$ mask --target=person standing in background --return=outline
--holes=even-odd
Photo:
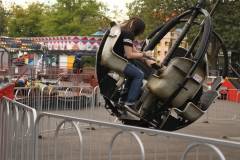
[[[78,54],[75,56],[75,57],[73,65],[73,73],[78,74],[82,73],[84,64],[84,61],[82,59],[82,55]]]

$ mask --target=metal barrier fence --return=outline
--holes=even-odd
[[[36,127],[37,133],[41,133],[41,139],[39,139],[36,148],[38,152],[36,153],[35,158],[40,160],[45,159],[88,159],[110,159],[142,159],[140,160],[149,159],[165,159],[170,160],[183,159],[181,160],[190,159],[219,159],[223,160],[227,159],[239,159],[240,142],[233,142],[215,139],[196,136],[179,133],[167,132],[120,125],[84,119],[69,117],[46,113],[41,113],[36,122]],[[86,123],[92,127],[83,127]],[[48,128],[55,128],[55,130],[50,131]]]
[[[240,121],[240,105],[239,101],[240,95],[240,90],[234,89],[228,89],[225,95],[220,95],[213,105],[211,106],[210,107],[205,116],[206,119],[209,120],[215,120],[230,121],[228,120],[235,121]]]
[[[24,104],[28,105],[40,111],[61,110],[74,110],[83,108],[89,108],[93,106],[94,95],[93,91],[94,91],[92,87],[91,86],[83,87],[85,86],[79,87],[69,87],[49,86],[44,86],[40,88],[38,87],[25,87],[15,88],[15,99],[20,102]]]
[[[116,120],[115,118],[111,116],[103,107],[105,103],[99,91],[98,86],[94,88],[89,85],[88,86],[82,85],[84,86],[70,87],[48,86],[44,86],[39,89],[39,87],[31,88],[15,88],[15,99],[20,102],[35,108],[39,111],[45,111],[53,113],[62,114],[70,116],[89,118],[97,120],[109,121],[112,122]],[[240,121],[240,112],[239,105],[238,101],[231,101],[237,97],[232,97],[235,95],[240,96],[239,92],[236,90],[230,90],[236,94],[229,96],[228,94],[224,97],[220,96],[215,102],[209,109],[203,117],[206,121],[215,120],[227,120]]]
[[[148,159],[154,160],[161,159],[174,160],[179,159],[183,160],[196,159],[213,160],[218,159],[223,160],[227,159],[236,160],[240,158],[239,152],[240,150],[240,142],[234,142],[179,133],[173,132],[168,132],[122,125],[67,116],[43,112],[36,115],[36,110],[17,102],[5,98],[1,101],[0,108],[1,118],[0,125],[1,141],[0,158],[3,160],[12,159],[10,160],[18,159],[23,160],[27,159],[36,160],[51,160],[55,159],[62,160],[73,160],[78,159],[82,160],[109,159],[119,159],[123,160],[128,159],[139,159],[143,160]]]
[[[240,103],[240,89],[224,89],[226,90],[221,90],[220,93],[219,99],[223,100],[232,101],[230,102]]]
[[[0,106],[0,159],[3,160],[7,160],[7,159],[11,160],[15,159],[22,160],[30,160],[34,159],[34,141],[33,137],[35,121],[37,117],[37,115],[36,110],[29,107],[25,105],[15,101],[13,101],[7,98],[3,98],[5,99],[1,99]]]
[[[230,101],[237,103],[240,103],[240,89],[228,89],[227,92],[227,100]]]
[[[99,92],[99,88],[97,87],[94,88],[88,85],[88,86],[67,87],[49,86],[44,86],[40,88],[38,87],[33,87],[25,88],[27,87],[20,88],[22,87],[15,88],[15,100],[22,103],[32,107],[39,111],[43,111],[71,116],[89,118],[97,120],[109,121],[113,121],[116,119],[112,116],[103,108],[105,103],[102,97]]]

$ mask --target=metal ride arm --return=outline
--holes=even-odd
[[[204,5],[206,1],[207,0],[198,0],[197,5],[196,6],[200,8],[202,8]]]
[[[162,63],[163,65],[167,66],[169,62],[172,58],[174,56],[174,52],[186,35],[186,33],[190,30],[191,26],[191,24],[192,24],[194,20],[197,16],[199,14],[197,10],[194,10],[190,18],[185,25],[184,24],[183,30],[180,35],[177,39],[173,46],[171,48],[166,57]]]
[[[234,70],[234,68],[231,64],[230,67],[230,68],[235,74],[235,76],[236,74],[239,79],[240,77],[240,73],[237,72],[235,68]]]
[[[164,60],[163,64],[166,65],[167,65],[170,60],[172,59],[174,52],[184,37],[194,21],[194,19],[199,11],[206,16],[204,23],[206,25],[204,29],[208,29],[208,38],[211,31],[211,23],[209,23],[210,21],[210,14],[205,10],[200,8],[204,5],[205,1],[206,0],[199,0],[195,8],[194,7],[195,11],[192,14],[191,18],[189,19],[185,25],[182,33],[175,44],[174,45],[169,52],[167,57]],[[204,56],[206,52],[208,41],[208,39],[205,39],[203,43],[202,42],[198,50],[198,51],[195,55],[194,59],[196,59],[196,63],[194,64],[187,77],[191,77],[191,75],[195,70],[204,57]],[[165,104],[169,103],[170,100],[175,97],[182,88],[183,87],[178,87],[180,88],[176,90],[165,103]],[[190,48],[190,50],[192,50],[196,44],[199,39],[200,35],[200,33],[195,39],[193,43]],[[212,10],[211,9],[211,14],[213,14],[216,8],[220,1],[221,0],[218,0],[215,4]],[[185,82],[186,84],[187,79],[183,82],[181,86],[184,86]],[[189,55],[190,51],[188,51],[186,55],[187,56]],[[207,32],[205,31],[203,30],[203,32]]]
[[[159,29],[159,33],[153,37],[152,42],[145,49],[145,50],[152,49],[156,44],[161,39],[165,36],[168,31],[169,33],[169,28],[173,28],[174,26],[180,22],[181,18],[183,18],[188,15],[190,15],[190,17],[183,28],[183,30],[181,34],[178,38],[175,43],[171,48],[166,58],[164,59],[163,64],[164,65],[168,66],[168,64],[173,57],[174,57],[175,51],[180,44],[183,39],[184,38],[194,22],[195,18],[200,14],[202,14],[205,16],[204,23],[202,23],[202,37],[203,38],[199,39],[200,35],[200,33],[198,37],[195,41],[193,45],[195,46],[197,41],[199,40],[200,41],[199,46],[196,53],[193,58],[194,62],[191,68],[187,71],[186,70],[186,75],[184,79],[178,83],[177,82],[178,87],[171,94],[171,95],[163,97],[164,96],[159,95],[161,91],[161,95],[162,94],[166,91],[166,89],[169,91],[169,89],[160,86],[162,86],[161,83],[158,89],[156,89],[156,85],[151,84],[150,83],[156,82],[156,80],[153,80],[153,81],[148,84],[150,84],[150,90],[154,92],[154,94],[155,94],[161,97],[164,101],[162,106],[168,106],[173,103],[176,104],[176,99],[180,92],[182,93],[185,89],[187,93],[189,88],[185,86],[192,79],[193,75],[205,56],[206,50],[208,48],[209,38],[211,34],[211,18],[208,12],[201,7],[203,6],[205,1],[201,0],[202,1],[198,1],[197,5],[191,10],[189,12],[187,11],[166,24],[166,25]],[[187,116],[190,121],[194,121],[202,115],[202,110],[200,114],[195,114],[192,116]],[[184,107],[186,108],[190,108],[190,112],[194,111],[192,109],[196,112],[197,107],[193,104],[191,105],[187,105],[190,107]],[[164,79],[163,74],[160,79],[158,80],[162,81],[163,85],[166,82],[163,82],[169,79],[166,76]],[[184,114],[189,112],[184,110],[182,113]],[[166,72],[165,76],[169,72]],[[183,62],[185,61],[180,60]],[[193,46],[190,47],[193,48]]]
[[[199,14],[203,14],[205,17],[202,30],[204,37],[201,39],[199,47],[196,54],[195,53],[194,58],[195,62],[191,68],[188,72],[185,79],[173,93],[168,97],[163,106],[167,106],[179,93],[183,88],[191,77],[194,72],[202,61],[205,55],[206,51],[207,47],[208,49],[209,38],[211,34],[211,19],[210,15],[207,11],[202,8],[205,2],[205,0],[199,0],[197,4],[193,9],[191,16],[187,22],[186,23],[181,34],[178,38],[174,45],[171,48],[167,56],[164,60],[162,65],[167,65],[174,55],[174,52],[181,42],[186,35],[186,34],[189,30],[191,26],[194,22],[194,20],[198,15]],[[193,48],[196,44],[199,39],[200,35],[201,34],[199,34],[194,41],[192,45],[190,50],[194,49]],[[221,1],[218,1],[215,5],[215,6],[211,12],[213,14],[214,9],[215,11],[216,5]],[[160,33],[158,38],[163,36]],[[175,18],[174,20],[178,21]],[[169,25],[168,23],[166,26]],[[157,36],[153,37],[156,38]],[[151,45],[150,48],[152,47]]]
[[[167,66],[170,61],[174,55],[174,52],[177,48],[190,29],[195,19],[199,14],[204,14],[205,18],[203,25],[203,31],[202,35],[203,35],[202,39],[200,40],[200,44],[198,49],[197,52],[194,57],[195,61],[190,69],[187,73],[184,79],[178,86],[172,94],[165,100],[164,99],[164,104],[161,106],[169,106],[172,102],[179,94],[181,90],[184,90],[185,86],[192,76],[192,75],[196,69],[202,61],[206,52],[206,50],[208,46],[209,39],[211,32],[211,19],[209,13],[205,10],[200,7],[203,5],[204,1],[199,1],[199,3],[192,9],[194,10],[187,11],[166,24],[161,30],[162,32],[158,33],[153,39],[153,45],[150,44],[144,49],[147,50],[152,47],[156,45],[154,44],[160,39],[164,37],[164,36],[168,31],[168,29],[173,27],[177,24],[178,24],[181,18],[191,14],[190,18],[189,19],[186,23],[181,34],[178,38],[175,43],[171,48],[166,58],[164,59],[163,64]],[[194,120],[202,115],[202,111],[200,114],[196,114],[195,113],[193,117],[189,116],[186,117],[192,117],[188,120],[192,121],[196,121]],[[154,89],[156,94],[158,92],[165,90],[160,88],[156,90],[154,86],[150,84],[152,86],[149,88]],[[190,106],[185,108],[190,108],[191,113],[193,108],[196,108],[194,104]],[[183,114],[188,113],[190,112],[185,111],[184,110]],[[193,110],[196,111],[196,109]],[[164,79],[163,82],[164,84]]]
[[[204,34],[205,36],[201,41],[198,49],[196,54],[195,54],[194,58],[196,61],[188,72],[185,79],[179,86],[175,91],[164,103],[166,105],[174,98],[179,94],[180,90],[182,90],[185,85],[196,69],[202,61],[206,52],[207,46],[208,48],[208,43],[211,32],[211,23],[210,16],[206,10],[201,9],[200,12],[204,14],[206,17],[204,24],[203,36]],[[172,48],[169,53],[169,56],[164,59],[163,65],[167,65],[171,58],[171,55],[173,55],[173,51],[177,48],[176,43]],[[189,30],[191,25],[192,24],[194,19],[193,20],[189,21],[192,23],[188,24],[189,20],[186,25],[190,27],[186,27],[188,31]],[[181,36],[185,36],[186,32],[179,37],[182,38]],[[195,19],[195,14],[193,14],[193,16]],[[177,41],[179,44],[181,41],[180,42]],[[195,10],[194,13],[196,12]],[[198,14],[200,13],[195,13]]]

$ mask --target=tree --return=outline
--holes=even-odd
[[[2,1],[0,0],[0,34],[1,36],[4,32],[5,34],[6,28],[6,12],[4,8],[3,9]]]
[[[8,19],[8,32],[9,36],[22,36],[22,35],[24,31],[24,19],[25,19],[24,17],[26,16],[25,12],[23,8],[19,6],[12,6],[10,10],[10,13]]]
[[[14,37],[27,36],[31,37],[34,36],[39,36],[43,35],[41,32],[41,21],[42,17],[44,14],[44,10],[46,6],[44,4],[36,3],[31,3],[25,10],[23,7],[16,5],[12,6],[10,10],[10,14],[8,19],[8,31],[9,35]]]
[[[131,17],[134,16],[138,16],[142,18],[146,22],[147,28],[145,35],[147,34],[159,25],[164,23],[170,18],[182,12],[188,8],[192,7],[198,0],[187,0],[183,1],[177,0],[179,1],[173,0],[161,0],[163,1],[155,0],[135,0],[128,5],[129,13],[127,14]],[[214,29],[222,36],[225,43],[228,49],[236,50],[240,50],[240,26],[239,28],[240,22],[240,12],[238,12],[240,5],[240,0],[230,0],[224,2],[219,5],[213,18]],[[205,7],[209,10],[212,6],[212,4],[217,1],[215,0],[210,3],[210,1],[205,1],[208,2]]]
[[[194,1],[192,0],[179,1],[173,0],[160,0],[162,1],[156,0],[134,0],[133,2],[128,5],[129,12],[128,13],[129,17],[138,16],[142,18],[145,22],[147,26],[147,28],[145,34],[147,34],[161,24],[165,23],[168,20],[172,17],[180,13],[184,10],[188,8],[192,5]]]
[[[238,0],[234,0],[230,1],[226,1],[220,5],[219,5],[213,18],[214,25],[214,29],[220,34],[226,44],[227,48],[227,49],[240,51],[240,26],[239,28],[240,22],[240,12],[238,11],[240,7],[240,1]]]
[[[104,15],[104,6],[100,3],[96,2],[96,0],[58,0],[56,4],[51,9],[44,19],[42,23],[42,32],[47,34],[50,35],[88,35],[94,32],[100,28],[103,28],[107,26],[109,21]]]
[[[10,13],[8,17],[8,34],[11,36],[18,37],[27,36],[31,37],[36,36],[45,36],[68,35],[88,35],[93,33],[100,28],[104,28],[109,25],[110,20],[104,15],[105,7],[100,3],[96,2],[96,0],[58,0],[56,4],[52,6],[48,6],[40,3],[33,3],[29,5],[25,8],[17,5],[13,5],[10,9]]]

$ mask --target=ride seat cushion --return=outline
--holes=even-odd
[[[109,68],[109,70],[116,72],[121,75],[123,75],[123,72],[126,66],[128,61],[118,54],[113,50],[114,46],[116,46],[116,43],[119,38],[121,34],[121,30],[120,26],[119,26],[115,25],[117,26],[112,27],[110,31],[109,35],[106,40],[103,48],[101,60],[101,65],[105,66],[105,67]]]

